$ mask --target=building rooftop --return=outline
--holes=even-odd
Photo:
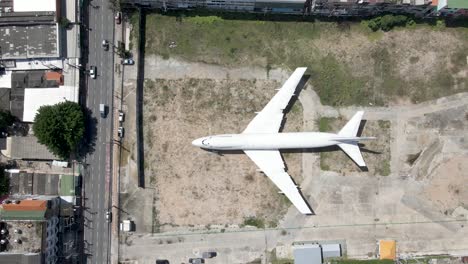
[[[58,34],[58,29],[56,24],[32,24],[28,25],[18,25],[0,26],[0,43],[2,59],[15,59],[34,58],[55,57],[59,57]]]
[[[55,74],[59,75],[58,76],[59,81],[63,82],[63,75],[55,72],[42,70],[33,70],[31,71],[16,71],[12,72],[12,76],[11,78],[12,82],[11,87],[14,88],[48,88],[59,87],[59,83],[52,77],[57,77]]]
[[[9,111],[10,111],[10,95],[11,89],[7,88],[0,88],[0,110]]]
[[[22,200],[17,203],[3,204],[2,206],[4,211],[45,211],[47,208],[47,200]]]
[[[53,174],[37,173],[20,172],[18,173],[10,173],[10,195],[51,195],[55,196],[59,195],[68,196],[74,196],[74,176],[72,175]]]
[[[23,118],[24,106],[24,88],[12,88],[10,92],[10,111],[12,115],[16,117],[20,120]]]
[[[448,0],[447,5],[448,3],[448,8],[453,8],[468,9],[468,0]]]
[[[24,122],[33,122],[38,110],[41,106],[50,105],[54,105],[58,103],[67,101],[78,102],[78,87],[68,86],[61,86],[58,88],[26,88],[24,95],[24,106],[23,115],[21,119]]]
[[[8,211],[4,210],[0,210],[0,218],[3,220],[33,220],[40,221],[45,220],[46,211],[38,211],[40,210],[32,211],[20,211],[10,210]]]
[[[395,260],[396,258],[396,241],[392,240],[380,240],[379,243],[379,253],[381,261],[383,259]]]
[[[46,222],[20,221],[7,221],[9,220],[0,222],[2,229],[6,229],[8,231],[7,235],[9,244],[0,249],[1,253],[37,253],[41,252],[42,246],[42,237],[44,233],[44,229],[46,228]],[[16,263],[14,262],[1,262],[6,259],[4,259],[4,255],[0,255],[1,263]],[[22,241],[19,244],[18,241]],[[40,263],[39,261],[34,263]]]
[[[294,253],[294,264],[321,264],[322,262],[322,254],[320,246],[317,244],[305,244],[301,245],[295,245],[293,255]]]
[[[20,137],[13,136],[15,137],[7,137],[7,149],[1,152],[5,155],[13,159],[34,160],[58,160],[59,158],[50,152],[47,147],[43,145],[38,142],[36,137],[32,136]]]
[[[18,253],[6,253],[0,252],[0,264],[33,264],[40,263],[41,261],[41,255],[38,253],[24,253],[26,254]]]
[[[13,3],[13,11],[16,12],[33,12],[50,11],[55,12],[56,10],[56,1],[54,0],[33,0],[35,1],[27,0],[14,0]]]

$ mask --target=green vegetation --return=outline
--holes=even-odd
[[[326,161],[329,157],[330,155],[326,152],[320,152],[320,169],[324,171],[329,171],[331,169],[329,165],[328,165]]]
[[[415,21],[403,15],[392,15],[388,14],[390,15],[379,16],[374,18],[367,21],[367,25],[371,30],[376,31],[380,30],[387,31],[391,30],[392,29],[397,26],[410,26],[415,24]]]
[[[60,192],[59,194],[63,196],[72,196],[75,194],[74,183],[74,176],[72,175],[61,175],[60,180]]]
[[[60,17],[58,23],[58,24],[64,28],[68,28],[70,26],[71,22],[70,20],[65,17]]]
[[[378,125],[380,129],[384,129],[386,130],[390,129],[391,123],[390,121],[380,120],[378,120]]]
[[[243,66],[262,66],[268,72],[272,69],[279,67],[290,70],[300,66],[306,66],[311,77],[309,81],[317,92],[323,104],[336,106],[355,105],[385,105],[393,99],[408,98],[418,102],[468,90],[468,79],[459,73],[466,65],[467,48],[468,32],[465,28],[446,28],[460,45],[453,48],[439,49],[438,53],[447,53],[446,60],[440,59],[436,60],[438,64],[430,68],[439,70],[425,75],[409,73],[413,70],[417,73],[422,67],[423,56],[419,51],[431,48],[424,36],[431,37],[446,34],[445,30],[438,33],[434,33],[441,22],[434,21],[434,25],[420,24],[398,32],[401,41],[397,42],[391,38],[387,38],[388,34],[395,34],[383,31],[398,26],[412,25],[413,20],[404,16],[387,15],[358,23],[347,22],[347,26],[334,22],[306,21],[283,21],[266,21],[264,17],[249,17],[250,20],[232,20],[227,16],[220,17],[211,13],[204,17],[202,13],[178,14],[171,16],[156,14],[147,14],[146,53],[158,55],[166,59],[173,57],[183,60],[238,67]],[[412,49],[419,47],[407,58],[397,51],[407,48]],[[132,41],[134,41],[137,25],[137,16],[132,14],[131,19],[133,26]],[[381,30],[373,31],[368,27],[371,20]],[[430,29],[433,35],[420,33]],[[367,38],[370,42],[363,42],[362,37]],[[412,68],[407,69],[406,62]]]
[[[376,171],[378,174],[382,176],[386,176],[390,175],[391,171],[390,168],[390,164],[388,160],[384,160],[384,161],[380,163],[380,167],[378,167]]]
[[[85,121],[84,114],[78,103],[67,101],[53,105],[40,107],[34,121],[33,128],[34,133],[37,138],[39,143],[46,145],[51,152],[63,159],[69,159],[70,155],[74,154],[78,146],[84,135],[85,129]]]
[[[312,74],[314,77],[311,81],[323,104],[332,105],[349,105],[356,104],[361,105],[366,104],[366,102],[369,97],[369,93],[366,88],[365,81],[361,78],[354,77],[351,73],[352,71],[347,66],[340,63],[337,60],[333,55],[329,54],[320,59],[320,64],[312,66]]]
[[[265,225],[264,220],[256,217],[248,217],[250,218],[245,218],[243,224],[241,225],[246,226],[253,226],[259,228],[265,228]]]
[[[319,132],[327,132],[331,130],[332,129],[330,123],[336,118],[321,117],[319,120],[318,124],[319,128]]]
[[[12,125],[15,119],[11,114],[9,111],[0,110],[0,131],[4,131],[8,126]]]

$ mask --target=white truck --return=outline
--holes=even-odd
[[[100,114],[101,117],[104,118],[106,117],[106,105],[101,103],[99,106]]]

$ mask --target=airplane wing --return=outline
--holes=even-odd
[[[294,205],[302,214],[313,214],[309,206],[299,191],[296,185],[293,181],[289,174],[285,171],[285,167],[281,156],[279,150],[244,150],[248,157],[252,159],[256,164],[273,182],[288,198]]]
[[[295,90],[303,75],[307,68],[302,66],[301,68],[297,68],[294,72],[283,85],[276,94],[264,108],[249,124],[243,132],[244,133],[275,133],[279,131],[284,115],[283,111],[288,105],[291,98],[294,94]]]

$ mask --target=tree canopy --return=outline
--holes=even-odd
[[[9,111],[6,111],[0,110],[0,131],[1,131],[5,130],[8,126],[12,125],[15,119],[11,114]]]
[[[0,195],[8,194],[9,192],[9,178],[7,174],[5,172],[5,168],[4,164],[0,164]]]
[[[75,152],[81,139],[83,138],[85,130],[85,119],[84,114],[81,108],[77,103],[67,101],[50,106],[44,106],[40,107],[34,121],[33,127],[34,135],[38,138],[38,142],[47,146],[52,153],[64,159],[68,159],[71,154]]]

